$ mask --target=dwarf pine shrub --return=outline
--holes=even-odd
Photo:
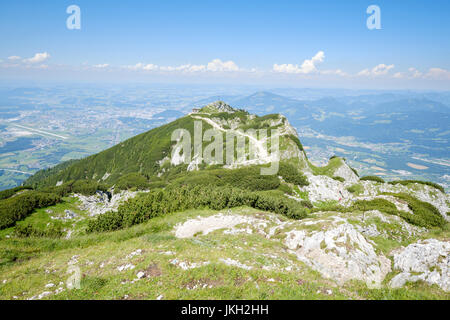
[[[111,231],[127,227],[144,222],[152,218],[174,212],[192,209],[208,208],[216,210],[241,206],[247,206],[266,211],[282,214],[290,218],[299,219],[306,217],[307,213],[307,209],[300,203],[294,200],[271,195],[263,192],[257,192],[227,187],[181,186],[179,187],[170,187],[163,190],[157,190],[146,193],[129,200],[120,206],[117,212],[107,212],[88,222],[87,232],[94,232]]]
[[[36,209],[51,206],[61,201],[61,197],[55,194],[39,192],[37,191],[30,191],[4,200],[0,200],[0,230],[6,228],[13,226],[18,221],[22,220],[32,213]]]
[[[381,178],[377,176],[364,176],[360,178],[360,180],[367,181],[372,181],[376,182],[385,183],[385,181]]]

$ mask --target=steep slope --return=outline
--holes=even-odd
[[[417,181],[384,182],[380,177],[362,177],[341,158],[333,156],[325,167],[316,167],[308,161],[295,131],[284,117],[279,115],[255,116],[219,101],[201,108],[178,120],[140,135],[86,159],[69,162],[39,173],[29,180],[45,195],[60,195],[56,204],[46,208],[39,206],[0,231],[0,299],[181,299],[343,299],[449,299],[450,279],[448,268],[450,256],[449,210],[450,198],[438,185]],[[192,135],[201,123],[203,136],[209,128],[222,135],[233,134],[252,141],[251,129],[278,129],[280,156],[279,171],[272,175],[260,175],[260,169],[273,159],[261,145],[272,143],[269,138],[256,143],[254,160],[235,158],[232,164],[205,164],[196,157],[185,163],[180,161],[186,153],[178,154],[178,142],[170,139],[175,129],[183,129]],[[0,193],[0,217],[14,206],[21,207],[22,198],[40,191],[19,189]],[[80,270],[84,276],[77,291],[64,282],[72,270]],[[127,185],[121,180],[130,176],[140,183]],[[246,146],[238,150],[248,155],[250,151]],[[71,180],[77,180],[69,189],[64,186]]]
[[[38,187],[59,185],[72,180],[90,179],[109,184],[114,184],[124,175],[132,173],[138,173],[150,180],[186,162],[172,156],[177,141],[172,141],[172,134],[178,129],[183,129],[188,131],[193,141],[195,134],[195,122],[201,122],[202,137],[207,130],[212,128],[222,133],[225,142],[227,133],[232,133],[254,143],[256,147],[256,159],[250,160],[248,146],[245,147],[245,160],[235,158],[231,164],[223,162],[225,167],[234,168],[242,166],[269,163],[271,159],[268,154],[270,149],[264,145],[270,143],[268,139],[256,139],[246,132],[250,130],[267,129],[270,133],[270,129],[278,129],[280,145],[280,159],[297,159],[305,165],[306,158],[296,132],[284,116],[276,114],[260,117],[250,114],[245,111],[235,109],[224,103],[219,101],[163,126],[156,128],[125,141],[109,149],[81,160],[65,163],[50,169],[40,171],[26,181],[25,184]],[[187,167],[188,171],[205,168],[199,160],[194,157]],[[203,146],[207,146],[209,142],[203,142]],[[194,154],[194,147],[192,146],[192,154]]]

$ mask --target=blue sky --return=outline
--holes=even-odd
[[[2,0],[0,7],[0,78],[17,77],[36,80],[48,78],[66,80],[71,77],[102,80],[114,78],[131,80],[200,81],[256,82],[338,87],[360,85],[364,87],[423,88],[450,89],[450,1],[377,1],[250,1],[199,1],[139,1],[135,0],[121,1],[78,0],[66,1],[42,0],[38,1]],[[66,8],[73,3],[81,8],[81,30],[66,29]],[[381,8],[381,30],[369,30],[366,25],[367,7],[374,4]]]

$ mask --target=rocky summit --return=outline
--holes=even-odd
[[[83,159],[66,162],[34,174],[22,187],[0,192],[0,299],[266,299],[450,299],[450,235],[449,231],[450,197],[441,186],[431,182],[410,180],[386,181],[376,176],[361,177],[343,158],[331,157],[326,166],[316,166],[309,160],[296,131],[282,114],[257,116],[219,101],[197,109],[181,118],[120,143],[109,149]],[[272,174],[260,174],[269,168],[277,168]]]

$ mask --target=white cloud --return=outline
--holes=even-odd
[[[394,65],[392,64],[390,65],[380,64],[378,65],[372,69],[372,73],[377,76],[380,75],[384,75],[388,73],[389,71],[390,70],[394,68]]]
[[[185,64],[187,65],[182,65],[174,67],[175,66],[162,66],[158,68],[162,71],[171,72],[177,71],[182,72],[197,72],[204,71],[206,70],[206,66],[202,65],[197,65]]]
[[[207,68],[203,65],[186,65],[186,66],[182,66],[182,68],[185,68],[186,67],[187,70],[191,72],[196,72],[203,71]]]
[[[137,63],[136,65],[132,65],[124,67],[130,70],[142,70],[146,71],[157,70],[158,68],[159,67],[153,64],[149,64]]]
[[[384,75],[388,73],[389,71],[390,70],[394,68],[394,66],[393,64],[389,65],[388,66],[383,63],[378,65],[372,69],[372,73],[377,76]]]
[[[9,59],[7,60],[14,61],[19,60],[22,58],[19,56],[11,56],[7,58]]]
[[[143,70],[148,71],[157,70],[158,68],[158,66],[153,64],[145,64],[147,65],[143,65],[142,68]]]
[[[323,62],[325,56],[323,51],[319,51],[315,56],[308,60],[304,60],[301,66],[290,64],[280,64],[282,65],[274,64],[273,67],[273,71],[283,73],[306,74],[312,73],[317,71],[316,65],[322,62]]]
[[[408,68],[408,72],[398,72],[393,75],[394,78],[399,79],[406,79],[404,78],[412,79],[421,78],[423,75],[423,73],[413,67]]]
[[[438,79],[443,79],[450,80],[450,71],[440,68],[430,68],[428,72],[425,74],[425,78]]]
[[[239,71],[239,67],[232,61],[224,61],[224,62],[219,59],[214,59],[214,60],[208,63],[207,65],[207,69],[208,71],[217,72]]]
[[[177,66],[160,66],[152,64],[147,64],[139,63],[135,65],[128,66],[124,67],[130,70],[152,71],[175,72],[183,72],[187,73],[196,72],[202,72],[206,71],[213,72],[229,72],[234,71],[234,72],[242,70],[232,61],[223,61],[219,59],[215,59],[205,65],[196,65],[188,64]]]
[[[369,76],[371,73],[369,69],[364,69],[362,70],[356,75],[361,76]]]
[[[93,67],[99,69],[103,69],[109,67],[109,64],[96,64],[98,65],[94,65]]]
[[[423,74],[418,70],[412,67],[407,70],[411,73],[411,74],[413,78],[420,78]]]
[[[36,53],[33,57],[28,59],[24,59],[23,62],[28,63],[34,64],[35,63],[41,63],[50,58],[50,55],[46,52],[42,53]]]
[[[410,67],[407,72],[398,72],[393,75],[394,78],[401,79],[421,79],[442,80],[450,80],[450,71],[440,68],[431,68],[425,73],[422,72],[413,67]]]
[[[337,70],[328,70],[320,71],[320,74],[329,75],[347,76],[348,76],[348,73],[345,72],[340,69],[335,69]]]
[[[377,76],[386,75],[389,71],[395,67],[393,64],[389,65],[384,64],[380,64],[370,69],[372,70],[366,69],[365,69],[361,71],[356,75],[360,76]]]

